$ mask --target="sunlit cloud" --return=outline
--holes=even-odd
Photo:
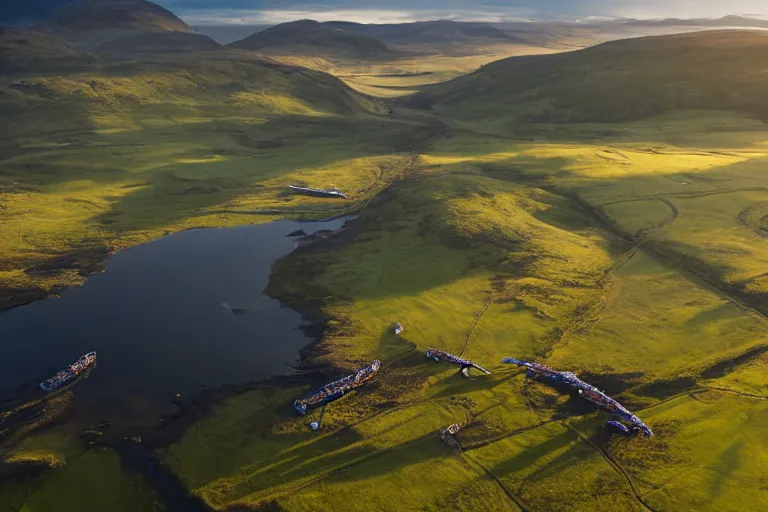
[[[362,23],[376,23],[380,24],[413,22],[439,19],[494,22],[527,19],[534,15],[535,11],[524,9],[497,11],[447,10],[399,10],[377,9],[338,9],[316,10],[303,9],[280,10],[233,10],[222,9],[218,10],[195,10],[180,14],[185,21],[192,25],[225,24],[245,24],[249,25],[282,23],[302,19],[312,19],[318,21],[346,21]]]
[[[336,21],[340,20],[364,23],[401,23],[415,20],[413,12],[372,9],[323,11],[298,9],[292,10],[223,10],[196,10],[182,16],[186,22],[193,25],[214,24],[271,24],[282,23],[302,19],[313,19],[319,21]]]

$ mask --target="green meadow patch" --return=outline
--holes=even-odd
[[[79,448],[63,450],[70,453],[64,458],[60,458],[63,452],[58,443],[48,435],[38,439],[33,438],[22,444],[13,457],[15,462],[34,460],[55,463],[57,469],[45,471],[39,476],[11,478],[0,484],[0,507],[11,512],[41,512],[54,510],[63,512],[98,511],[157,511],[159,506],[151,489],[141,476],[124,472],[118,455],[109,449],[91,450],[80,452]]]

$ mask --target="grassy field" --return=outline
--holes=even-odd
[[[110,451],[86,451],[74,457],[55,471],[46,472],[41,476],[26,482],[6,481],[0,485],[0,505],[9,512],[84,511],[151,511],[159,509],[151,489],[139,476],[128,475],[122,470],[119,457]]]
[[[323,339],[308,350],[306,364],[320,371],[305,385],[265,386],[229,396],[159,455],[189,489],[216,510],[518,510],[759,511],[768,505],[764,429],[768,383],[768,299],[765,166],[768,131],[761,121],[730,113],[687,110],[615,122],[572,124],[502,112],[487,119],[461,113],[440,119],[450,109],[414,113],[359,94],[329,76],[228,54],[222,62],[127,65],[61,76],[3,77],[0,108],[9,121],[0,130],[0,307],[7,307],[77,282],[109,252],[185,228],[263,222],[280,217],[316,218],[360,209],[359,219],[343,234],[277,263],[267,292],[328,325]],[[28,482],[0,485],[0,504],[11,510],[50,510],[55,498],[61,510],[77,510],[81,489],[100,489],[88,502],[96,510],[153,510],[155,498],[142,480],[122,471],[113,451],[83,450],[69,435],[45,431],[16,445],[8,460],[42,463],[55,468]],[[603,425],[607,417],[580,399],[524,378],[522,372],[499,363],[503,355],[535,360],[576,373],[621,400],[656,431],[654,438],[612,436]],[[357,89],[383,96],[416,89],[477,67],[486,55],[335,71]],[[313,385],[345,374],[377,357],[385,364],[374,382],[326,408],[319,434],[306,428],[321,412],[296,419],[290,403]],[[468,357],[493,373],[464,380],[453,367],[427,361],[422,352],[428,345]],[[340,187],[352,197],[347,203],[285,194],[290,183]],[[454,422],[466,423],[458,450],[442,444],[436,432]],[[492,95],[478,112],[493,112],[497,104]],[[391,331],[395,321],[406,325],[401,337]],[[328,62],[292,61],[320,69]]]
[[[502,118],[510,122],[624,122],[681,110],[716,108],[758,116],[766,115],[761,93],[766,84],[762,71],[766,65],[765,50],[768,45],[768,37],[762,30],[752,31],[725,30],[614,41],[573,52],[508,59],[492,63],[478,72],[447,83],[427,88],[403,103],[414,107],[432,109],[451,118],[481,122],[490,118]]]
[[[163,456],[192,490],[218,509],[272,503],[286,510],[384,509],[593,510],[762,510],[768,497],[759,482],[766,469],[760,432],[768,384],[764,374],[768,323],[761,314],[764,294],[754,287],[735,288],[766,256],[763,237],[754,224],[765,198],[760,186],[766,132],[760,123],[723,114],[696,112],[619,125],[584,125],[566,142],[565,126],[535,126],[538,142],[463,131],[435,140],[422,154],[418,172],[393,184],[364,209],[352,232],[320,249],[295,253],[277,264],[269,291],[290,304],[311,306],[330,319],[328,333],[310,354],[312,363],[325,363],[341,374],[376,357],[386,361],[375,383],[326,409],[322,434],[311,436],[303,421],[290,417],[290,402],[303,390],[249,392],[226,401]],[[540,384],[526,382],[518,371],[498,365],[503,354],[542,361],[557,368],[570,369],[617,397],[656,430],[656,438],[613,438],[603,426],[606,416],[582,402]],[[422,350],[431,345],[471,358],[492,371],[494,375],[465,381],[451,368],[425,361]],[[457,452],[441,444],[436,431],[453,422],[469,423],[458,438],[464,450]],[[399,339],[390,330],[395,320],[407,326]]]
[[[473,47],[464,52],[439,52],[429,55],[397,55],[392,58],[372,60],[366,59],[319,57],[311,57],[296,55],[273,55],[269,57],[286,64],[297,65],[330,73],[340,78],[348,85],[359,92],[379,98],[392,98],[410,95],[419,91],[427,85],[444,82],[474,71],[492,62],[512,56],[548,54],[564,51],[558,47],[511,44],[497,44],[493,45]]]
[[[765,275],[766,255],[762,227],[765,196],[764,174],[766,130],[762,122],[723,113],[694,111],[655,117],[649,120],[623,124],[585,124],[568,140],[567,125],[532,125],[530,132],[537,141],[501,138],[498,134],[482,136],[475,132],[444,139],[431,147],[424,159],[436,168],[456,170],[476,169],[500,178],[533,182],[576,198],[623,236],[645,244],[677,269],[725,291],[763,314],[768,313]]]

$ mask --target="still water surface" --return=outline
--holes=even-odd
[[[338,229],[347,219],[318,222],[279,221],[263,225],[224,229],[204,229],[181,232],[116,254],[105,261],[105,272],[88,278],[85,286],[67,289],[59,298],[46,299],[0,314],[0,397],[8,397],[20,384],[48,376],[47,370],[62,367],[90,350],[98,351],[98,365],[88,378],[75,386],[76,411],[90,421],[110,421],[141,424],[169,410],[169,393],[194,394],[204,386],[245,383],[291,372],[287,364],[297,361],[298,350],[310,342],[298,328],[302,323],[301,315],[263,294],[273,263],[293,250],[296,241],[286,235],[301,228],[308,234],[324,229]],[[249,312],[238,315],[222,306],[222,302]]]

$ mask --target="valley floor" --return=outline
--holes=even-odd
[[[576,40],[552,45],[514,44],[500,44],[449,49],[437,48],[431,53],[425,52],[423,48],[411,50],[412,56],[408,56],[408,48],[400,57],[378,61],[316,57],[311,57],[296,55],[270,55],[271,58],[288,65],[296,65],[330,73],[338,77],[355,90],[368,95],[380,98],[393,98],[410,95],[431,84],[441,83],[475,71],[488,63],[515,56],[548,54],[578,49],[587,45],[586,41]]]

